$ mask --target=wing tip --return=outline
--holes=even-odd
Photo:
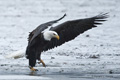
[[[108,13],[109,15],[109,12],[105,12],[107,13],[101,13],[96,16],[94,16],[98,19],[105,19],[109,17]]]
[[[67,16],[66,12],[62,17],[57,20],[58,21],[62,19],[66,16]]]
[[[109,17],[108,13],[109,15],[109,12],[105,13],[101,13],[94,17],[93,17],[95,21],[94,20],[94,25],[99,25],[104,24],[101,22],[108,21],[105,19]]]

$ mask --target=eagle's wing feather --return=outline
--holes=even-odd
[[[65,15],[60,18],[59,19],[47,22],[40,25],[35,29],[31,32],[30,32],[28,40],[30,42],[36,37],[44,30],[50,26],[51,26],[55,23],[56,23],[62,19],[67,15],[65,14],[63,14]]]
[[[109,16],[106,14],[101,14],[90,18],[82,19],[75,20],[71,21],[68,21],[57,26],[51,29],[52,30],[57,32],[60,37],[60,39],[59,40],[53,39],[47,44],[43,51],[45,51],[49,49],[53,48],[60,45],[73,39],[79,35],[80,34],[92,28],[97,27],[97,25],[103,24],[100,22],[107,21],[105,19]]]

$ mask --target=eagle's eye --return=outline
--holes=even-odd
[[[54,32],[53,35],[56,35]]]

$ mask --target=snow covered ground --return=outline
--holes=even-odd
[[[0,0],[0,80],[10,80],[8,79],[15,80],[21,80],[25,79],[32,80],[42,79],[53,80],[105,80],[119,80],[120,76],[120,23],[119,21],[120,17],[119,12],[120,14],[120,0],[9,0]],[[14,52],[20,50],[26,46],[27,46],[27,39],[29,32],[33,30],[35,28],[40,24],[48,21],[60,18],[65,12],[67,15],[60,23],[65,21],[68,20],[90,17],[91,17],[103,12],[104,13],[109,12],[110,17],[107,20],[104,24],[96,28],[92,29],[77,37],[76,39],[66,43],[59,47],[53,49],[46,52],[43,52],[42,57],[47,66],[46,68],[42,67],[42,65],[36,65],[36,68],[40,71],[33,73],[29,70],[28,65],[28,60],[24,57],[25,58],[15,59],[5,59],[4,56],[6,55]]]

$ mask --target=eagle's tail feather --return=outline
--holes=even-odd
[[[20,49],[22,50],[19,50],[15,52],[9,54],[4,57],[8,59],[14,58],[15,59],[21,58],[25,56],[25,49]]]

